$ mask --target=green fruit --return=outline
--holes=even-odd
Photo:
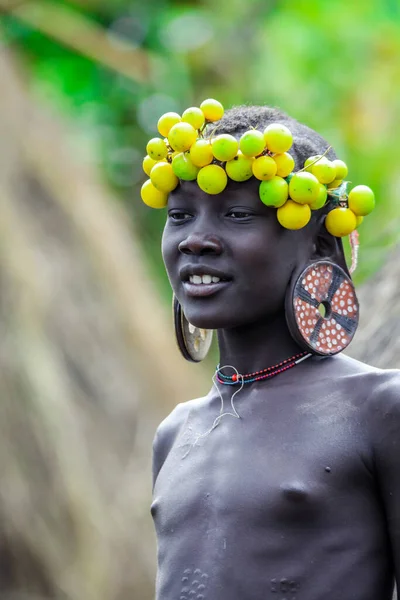
[[[289,183],[289,194],[292,200],[300,204],[310,204],[317,199],[320,192],[319,184],[320,184],[316,177],[313,174],[303,171],[294,174]]]
[[[231,161],[237,154],[239,146],[238,142],[235,137],[229,134],[221,134],[212,139],[211,144],[213,154],[216,159],[222,162]]]
[[[247,180],[251,178],[253,174],[252,167],[255,159],[245,156],[239,151],[237,155],[231,160],[226,163],[225,169],[230,179],[238,182],[242,182]]]
[[[227,184],[227,175],[224,169],[217,165],[209,165],[200,169],[197,178],[197,182],[201,190],[202,190],[208,194],[213,195],[220,193],[224,190]]]
[[[263,152],[265,148],[265,140],[262,132],[255,130],[249,130],[242,135],[239,143],[239,147],[241,151],[244,155],[249,157],[253,157],[257,156]]]
[[[319,184],[319,190],[317,198],[309,204],[309,205],[312,210],[317,210],[323,207],[326,203],[328,193],[327,189],[324,184]]]
[[[363,185],[359,185],[351,190],[348,196],[348,206],[353,212],[356,216],[365,216],[369,214],[374,209],[375,205],[375,198],[374,193],[370,187]]]
[[[266,181],[261,181],[259,188],[259,195],[261,200],[264,204],[268,206],[277,208],[283,205],[287,201],[288,197],[288,185],[286,181],[280,177],[276,176],[271,179]]]
[[[199,167],[195,166],[192,162],[189,155],[186,153],[179,153],[173,158],[172,163],[172,169],[174,173],[179,179],[187,181],[192,181],[196,179],[199,171]]]

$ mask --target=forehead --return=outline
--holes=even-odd
[[[245,202],[247,205],[262,209],[269,209],[261,201],[259,195],[259,181],[252,178],[245,182],[236,182],[229,180],[227,186],[223,192],[215,195],[211,195],[207,194],[201,190],[195,181],[181,181],[177,188],[169,194],[168,201],[168,206],[171,207],[181,202],[198,204],[206,202],[215,206],[220,206],[226,203]]]

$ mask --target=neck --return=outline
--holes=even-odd
[[[218,340],[220,352],[220,366],[229,365],[233,366],[241,373],[245,374],[267,368],[303,351],[290,335],[284,313],[279,313],[272,318],[257,322],[237,328],[218,330]]]

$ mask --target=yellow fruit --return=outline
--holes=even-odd
[[[147,154],[144,158],[142,163],[143,169],[146,174],[146,175],[150,176],[151,168],[152,170],[153,166],[157,163],[157,161],[153,159],[148,155]]]
[[[244,156],[239,150],[237,155],[231,160],[226,163],[225,168],[226,172],[231,180],[239,182],[245,181],[251,178],[253,174],[252,167],[254,160],[253,158]]]
[[[196,140],[197,138],[197,132],[189,123],[181,122],[174,125],[171,129],[168,135],[168,140],[170,145],[175,151],[179,152],[183,152],[189,149]]]
[[[202,167],[206,166],[212,162],[213,158],[213,154],[211,144],[209,140],[199,139],[190,147],[190,157],[192,162],[195,166]]]
[[[322,158],[316,163],[311,167],[311,173],[317,178],[320,183],[327,184],[331,183],[336,177],[336,169],[331,161],[325,158]]]
[[[205,119],[203,111],[197,107],[191,107],[186,109],[182,115],[182,121],[190,124],[194,129],[198,130],[204,125]]]
[[[350,234],[356,227],[357,223],[355,214],[348,208],[342,207],[338,207],[329,212],[325,221],[325,226],[329,233],[336,237],[343,237]]]
[[[321,208],[325,205],[327,198],[327,193],[328,195],[327,189],[324,184],[320,184],[319,191],[317,198],[309,204],[311,210],[317,210]]]
[[[141,197],[144,203],[150,207],[158,209],[163,208],[167,205],[168,198],[167,194],[156,189],[149,178],[143,185],[141,189]]]
[[[328,189],[334,189],[338,187],[342,184],[343,180],[339,179],[335,179],[330,183],[328,185]]]
[[[336,174],[335,179],[339,180],[343,180],[348,174],[348,168],[345,162],[341,160],[337,159],[333,160],[335,161],[332,161],[334,166],[336,170]]]
[[[168,152],[168,148],[166,143],[163,139],[155,137],[151,139],[147,144],[146,149],[147,153],[153,160],[158,161],[163,159],[167,157]]]
[[[349,208],[353,211],[356,216],[365,216],[369,214],[374,209],[375,205],[375,198],[374,193],[370,187],[363,185],[359,185],[351,190],[348,196],[348,204]]]
[[[201,168],[197,176],[197,182],[200,188],[201,189],[208,194],[213,195],[220,193],[224,190],[227,184],[227,175],[224,169],[217,165],[209,165]]]
[[[152,168],[150,178],[153,185],[156,189],[167,194],[176,188],[179,182],[178,178],[175,174],[170,163],[162,161],[158,163]]]
[[[286,152],[281,154],[276,154],[273,158],[277,166],[277,175],[284,178],[286,177],[293,171],[295,164],[293,157],[288,153]]]
[[[313,155],[306,159],[305,164],[304,162],[304,167],[307,172],[311,172],[311,171],[313,164],[314,163],[322,157],[321,155]]]
[[[167,137],[172,126],[182,121],[180,115],[174,112],[168,112],[163,114],[158,121],[157,126],[159,132],[163,137]]]
[[[356,216],[356,227],[357,229],[359,225],[363,222],[364,218],[363,216]]]
[[[316,177],[310,173],[305,171],[301,171],[294,174],[289,183],[289,194],[292,200],[301,204],[309,204],[312,202],[317,200],[320,190],[319,185],[320,185]]]
[[[281,154],[288,151],[292,145],[293,141],[293,137],[291,132],[285,125],[277,123],[273,123],[266,127],[264,131],[264,135],[265,143],[267,147],[271,152]]]
[[[268,156],[262,156],[255,159],[252,165],[252,170],[255,177],[260,180],[264,181],[272,179],[277,173],[277,165],[275,161],[272,157]]]
[[[311,217],[311,210],[308,204],[304,204],[302,205],[289,199],[286,203],[277,210],[277,217],[279,222],[284,228],[292,230],[297,230],[302,228],[307,225]]]
[[[224,109],[221,103],[214,99],[206,99],[201,103],[200,108],[202,111],[206,120],[212,122],[216,121],[222,118],[224,113]]]

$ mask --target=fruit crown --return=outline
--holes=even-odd
[[[189,107],[182,115],[172,112],[165,113],[158,121],[158,130],[162,137],[152,138],[146,146],[147,154],[143,161],[143,169],[149,178],[140,189],[143,202],[154,209],[166,207],[169,193],[175,189],[180,180],[197,181],[198,186],[206,193],[212,195],[220,193],[225,189],[229,178],[240,183],[254,177],[260,181],[259,192],[260,199],[265,205],[276,208],[278,221],[285,228],[295,230],[306,226],[311,218],[312,211],[319,210],[328,203],[332,208],[326,216],[325,225],[329,233],[337,237],[350,235],[374,208],[375,200],[373,191],[365,185],[359,185],[348,191],[350,182],[345,181],[349,170],[342,160],[330,160],[326,157],[330,147],[321,155],[309,156],[300,170],[294,172],[295,162],[289,151],[293,143],[292,133],[284,124],[272,123],[262,131],[253,128],[243,133],[239,140],[229,134],[217,134],[218,123],[209,136],[207,125],[220,120],[225,112],[222,104],[215,99],[206,99],[197,107]]]

